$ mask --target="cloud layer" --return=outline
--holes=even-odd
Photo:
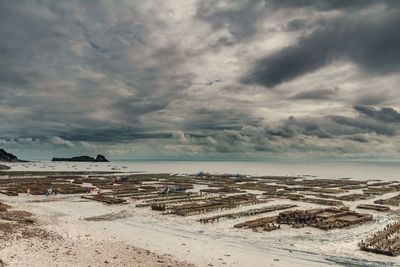
[[[38,158],[98,152],[117,158],[193,157],[198,158],[221,157],[326,157],[358,156],[399,157],[400,147],[400,93],[397,89],[400,79],[400,33],[397,29],[400,22],[400,5],[398,1],[313,1],[259,0],[237,1],[215,0],[165,1],[81,1],[22,0],[24,1],[0,1],[0,109],[2,116],[0,127],[0,147]]]

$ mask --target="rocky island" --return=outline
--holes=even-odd
[[[23,161],[19,159],[14,155],[5,151],[4,149],[0,149],[0,162],[23,162]]]
[[[109,162],[109,160],[105,158],[105,156],[99,154],[95,158],[88,156],[80,156],[68,158],[53,158],[52,161],[60,161],[77,162]]]

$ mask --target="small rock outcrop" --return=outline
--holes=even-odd
[[[110,162],[105,158],[106,157],[100,154],[98,154],[95,160],[97,162]]]
[[[88,156],[80,156],[68,158],[53,158],[52,161],[60,161],[77,162],[109,162],[109,160],[105,158],[105,156],[99,154],[96,158],[95,158]]]
[[[0,149],[0,162],[22,162],[22,160],[20,160],[14,155],[5,151],[6,150]]]

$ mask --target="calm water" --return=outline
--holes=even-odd
[[[20,163],[8,164],[14,170],[47,170],[70,171],[78,170],[82,171],[87,170],[113,170],[132,172],[169,173],[194,173],[201,172],[242,174],[255,175],[310,175],[322,178],[345,178],[368,179],[396,180],[400,179],[400,161],[349,161],[351,162],[337,161],[291,162],[254,162],[232,161],[142,161],[133,160],[135,161],[115,161],[108,163],[83,163],[61,162],[51,162],[45,161],[26,163]]]

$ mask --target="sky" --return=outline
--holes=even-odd
[[[25,158],[47,159],[56,156],[94,155],[100,153],[112,158],[236,159],[299,158],[399,158],[400,154],[400,23],[400,1],[346,0],[259,0],[237,1],[215,0],[95,0],[0,0],[0,147]]]

